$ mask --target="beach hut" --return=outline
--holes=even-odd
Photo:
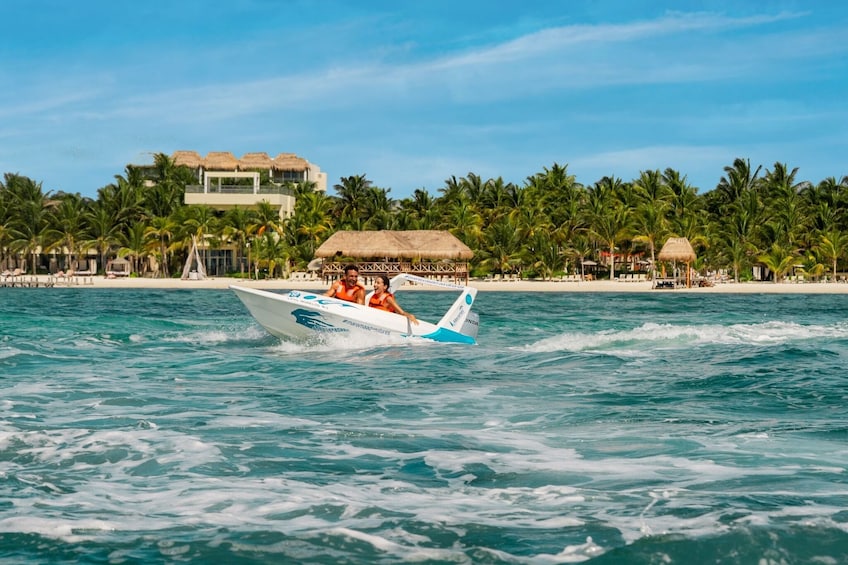
[[[473,258],[473,251],[448,231],[428,230],[420,230],[400,231],[384,230],[382,231],[344,231],[336,232],[316,250],[315,256],[327,258],[338,256],[357,258],[379,258],[419,260],[423,259],[438,260],[467,260]]]
[[[124,277],[129,276],[131,272],[131,265],[128,260],[121,258],[117,258],[112,260],[107,264],[106,271],[107,278]]]
[[[696,257],[695,253],[688,239],[684,237],[668,238],[657,256],[660,261],[683,262],[686,264],[686,285],[688,289],[691,285],[689,264],[694,261]]]
[[[473,257],[473,251],[448,231],[430,230],[415,230],[403,231],[384,230],[380,231],[339,231],[330,236],[315,252],[315,257],[325,259],[322,265],[322,276],[340,276],[345,258],[360,260],[360,273],[365,277],[381,274],[392,274],[404,272],[432,278],[450,277],[456,280],[463,279],[467,282],[468,276],[467,261]]]

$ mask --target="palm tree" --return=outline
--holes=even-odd
[[[181,224],[187,234],[194,237],[200,244],[200,252],[202,255],[202,263],[208,268],[207,259],[208,251],[207,236],[215,235],[217,233],[219,222],[214,210],[210,207],[205,205],[193,205],[184,207],[185,213],[185,218]]]
[[[97,200],[93,202],[88,215],[89,234],[90,238],[83,244],[89,247],[94,247],[99,253],[99,261],[100,269],[105,270],[106,258],[112,249],[119,245],[120,241],[121,231],[119,225],[101,200]]]
[[[275,278],[277,265],[286,265],[289,258],[288,247],[284,239],[275,232],[264,231],[260,236],[255,239],[256,257],[257,262],[268,267],[268,278]]]
[[[637,208],[634,220],[634,227],[633,232],[635,241],[648,244],[650,252],[652,275],[655,279],[656,259],[656,246],[668,233],[666,214],[667,208],[667,203],[661,201],[644,202]]]
[[[371,186],[366,191],[364,202],[364,214],[367,219],[364,224],[370,229],[390,229],[393,221],[392,212],[394,205],[394,201],[388,195],[391,189],[387,189]]]
[[[271,231],[278,232],[282,230],[282,221],[280,218],[279,210],[264,200],[258,203],[253,215],[255,222],[253,229],[254,233],[259,233],[259,231]]]
[[[612,177],[604,177],[594,185],[590,192],[589,205],[590,227],[589,232],[596,240],[609,247],[610,259],[610,280],[615,280],[615,253],[616,243],[629,233],[630,223],[630,210],[614,197],[622,187],[622,180]]]
[[[490,225],[484,230],[479,255],[481,259],[480,265],[495,271],[503,273],[519,270],[522,263],[522,256],[523,252],[522,241],[513,222],[507,216],[503,216]]]
[[[734,282],[739,282],[740,278],[740,272],[743,265],[747,263],[749,258],[755,251],[754,245],[732,237],[725,242],[725,249],[734,273]]]
[[[848,250],[848,234],[841,231],[834,230],[820,235],[815,250],[822,256],[831,262],[832,270],[832,282],[836,282],[837,278],[837,263],[839,259],[845,255]]]
[[[154,157],[154,167],[156,171],[156,180],[154,186],[144,191],[146,209],[154,217],[164,217],[169,216],[177,209],[183,205],[186,185],[196,181],[192,172],[186,166],[177,166],[172,158],[162,153],[156,153]]]
[[[443,226],[454,235],[470,247],[476,247],[482,233],[483,220],[480,214],[467,198],[452,202],[447,211]]]
[[[594,250],[594,248],[588,236],[580,235],[571,240],[571,244],[566,251],[566,255],[572,257],[580,266],[580,270],[581,280],[585,278],[585,267],[584,263],[587,257],[591,257]]]
[[[634,183],[640,195],[640,201],[635,210],[634,225],[634,241],[648,244],[651,260],[651,266],[655,278],[656,254],[656,245],[668,234],[668,221],[667,216],[671,208],[670,203],[673,197],[680,208],[684,208],[686,204],[685,196],[688,191],[684,188],[685,184],[673,170],[667,168],[665,178],[657,171],[643,171]],[[676,188],[672,192],[665,180],[670,180]]]
[[[293,259],[302,263],[307,263],[314,257],[314,253],[317,248],[333,231],[333,221],[332,216],[333,200],[321,192],[316,192],[302,196],[296,203],[293,216],[285,223],[284,234]]]
[[[98,189],[98,196],[95,202],[100,206],[106,209],[116,224],[125,230],[133,223],[150,214],[144,207],[145,188],[144,184],[145,180],[138,167],[128,166],[125,171],[126,176],[116,175],[114,183]]]
[[[236,256],[234,259],[239,265],[240,271],[243,276],[244,273],[244,263],[243,259],[245,255],[246,243],[252,232],[252,227],[254,215],[250,209],[242,208],[237,206],[225,212],[222,222],[222,235],[230,241],[236,242]]]
[[[563,258],[559,246],[554,240],[549,233],[543,231],[539,231],[532,237],[531,246],[534,250],[533,257],[534,259],[533,266],[544,279],[549,280],[552,278],[554,272],[562,268],[563,264]]]
[[[156,276],[160,275],[165,278],[170,278],[169,260],[168,251],[170,247],[173,236],[178,226],[170,217],[154,217],[144,231],[144,235],[147,240],[155,243],[159,261],[159,270]]]
[[[147,236],[148,226],[143,222],[137,222],[130,226],[128,230],[119,237],[121,246],[117,251],[117,254],[122,257],[129,257],[132,265],[132,272],[141,274],[140,262],[143,257],[146,257],[149,246],[149,237]]]
[[[372,185],[371,181],[367,179],[365,174],[340,178],[340,184],[333,185],[339,196],[338,216],[340,225],[344,230],[349,226],[354,226],[361,225],[361,222],[367,219],[365,211],[368,192]]]
[[[743,193],[755,188],[762,166],[758,166],[755,170],[752,171],[750,161],[736,158],[732,166],[723,167],[727,176],[722,176],[716,188],[715,193],[719,196],[721,200],[720,204],[722,207],[736,202]]]
[[[66,249],[69,255],[69,268],[75,268],[82,244],[90,238],[87,222],[90,210],[87,204],[79,194],[63,194],[57,205],[53,207],[49,214],[49,220],[52,226],[47,230],[48,237],[52,239],[57,245]]]
[[[767,252],[759,256],[758,260],[764,264],[769,270],[773,272],[775,277],[773,282],[777,283],[781,281],[784,275],[792,266],[797,258],[797,254],[792,251],[787,247],[775,242]]]
[[[772,208],[776,237],[791,246],[795,246],[805,229],[804,223],[806,219],[802,209],[803,204],[800,194],[809,188],[809,183],[804,182],[796,183],[795,178],[799,169],[795,168],[789,171],[787,165],[775,162],[773,171],[767,171],[762,183],[766,191],[767,204]]]
[[[42,184],[20,175],[7,173],[4,177],[5,181],[5,189],[9,199],[9,206],[14,210],[16,214],[9,227],[10,237],[9,247],[14,251],[30,256],[32,263],[32,274],[36,273],[36,252],[41,247],[45,247],[45,235],[49,226],[46,206],[48,195],[42,192]]]

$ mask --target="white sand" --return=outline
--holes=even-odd
[[[469,284],[483,291],[547,292],[640,292],[705,294],[724,293],[776,293],[799,294],[848,294],[848,283],[733,283],[719,284],[713,287],[653,290],[651,282],[619,282],[615,281],[561,282],[531,281],[508,282],[472,281]],[[179,289],[226,289],[230,284],[262,289],[296,289],[316,291],[322,291],[329,286],[317,281],[273,280],[254,281],[230,278],[209,278],[201,281],[193,280],[143,278],[122,278],[108,279],[102,276],[77,277],[73,284],[59,282],[58,287],[89,288]],[[25,281],[37,279],[42,286],[48,281],[48,276],[40,275],[36,277],[23,276]],[[403,290],[430,290],[430,287],[405,286]]]

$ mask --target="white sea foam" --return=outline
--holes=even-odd
[[[370,350],[378,350],[393,349],[386,354],[397,355],[396,347],[400,346],[409,347],[428,347],[434,345],[433,341],[420,338],[410,338],[394,335],[383,335],[367,332],[350,331],[342,333],[326,333],[306,341],[292,342],[283,340],[271,347],[272,351],[286,355],[307,353],[311,354],[320,353],[329,355],[328,359],[337,358],[351,360],[349,352],[360,352]]]
[[[709,325],[681,325],[646,323],[629,330],[605,331],[594,333],[565,333],[549,337],[523,347],[522,349],[533,352],[572,351],[596,351],[628,356],[650,355],[649,348],[681,348],[706,345],[728,345],[733,344],[766,346],[824,338],[848,339],[848,324],[842,323],[831,325],[804,325],[788,322],[771,321],[757,324]]]
[[[24,354],[24,351],[18,348],[14,347],[5,347],[0,349],[0,360],[12,358],[18,355]]]
[[[711,325],[712,313],[687,326],[659,322],[611,332],[601,319],[522,348],[522,326],[544,315],[549,328],[556,313],[515,309],[512,298],[489,308],[504,320],[505,334],[485,330],[481,347],[459,349],[436,344],[365,342],[350,339],[314,345],[282,344],[265,334],[246,314],[230,333],[208,320],[193,324],[176,319],[163,336],[141,325],[138,341],[116,346],[106,334],[88,341],[96,346],[77,354],[74,333],[45,346],[12,342],[17,349],[34,351],[6,361],[0,428],[4,505],[0,505],[0,532],[35,534],[81,544],[70,547],[84,559],[104,547],[128,548],[109,554],[113,560],[142,557],[191,561],[187,546],[231,552],[234,560],[266,551],[269,560],[298,562],[291,552],[343,554],[353,546],[361,560],[467,562],[473,560],[533,564],[581,562],[623,544],[668,532],[673,539],[721,537],[725,532],[763,526],[775,538],[795,526],[844,532],[844,382],[839,371],[846,329],[842,322],[765,322]],[[804,350],[833,349],[837,355],[798,356],[796,367],[767,353],[776,344],[797,344]],[[693,354],[722,379],[701,378],[701,367],[692,367]],[[658,536],[645,546],[658,557],[667,543]],[[757,363],[734,364],[734,356],[755,356]],[[736,320],[768,320],[757,311]],[[586,536],[606,540],[603,548]]]

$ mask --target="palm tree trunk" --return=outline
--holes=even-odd
[[[651,242],[651,260],[652,276],[652,280],[656,280],[656,271],[655,252],[655,248],[653,240]]]
[[[615,266],[614,245],[614,241],[610,247],[610,281],[615,280]]]

